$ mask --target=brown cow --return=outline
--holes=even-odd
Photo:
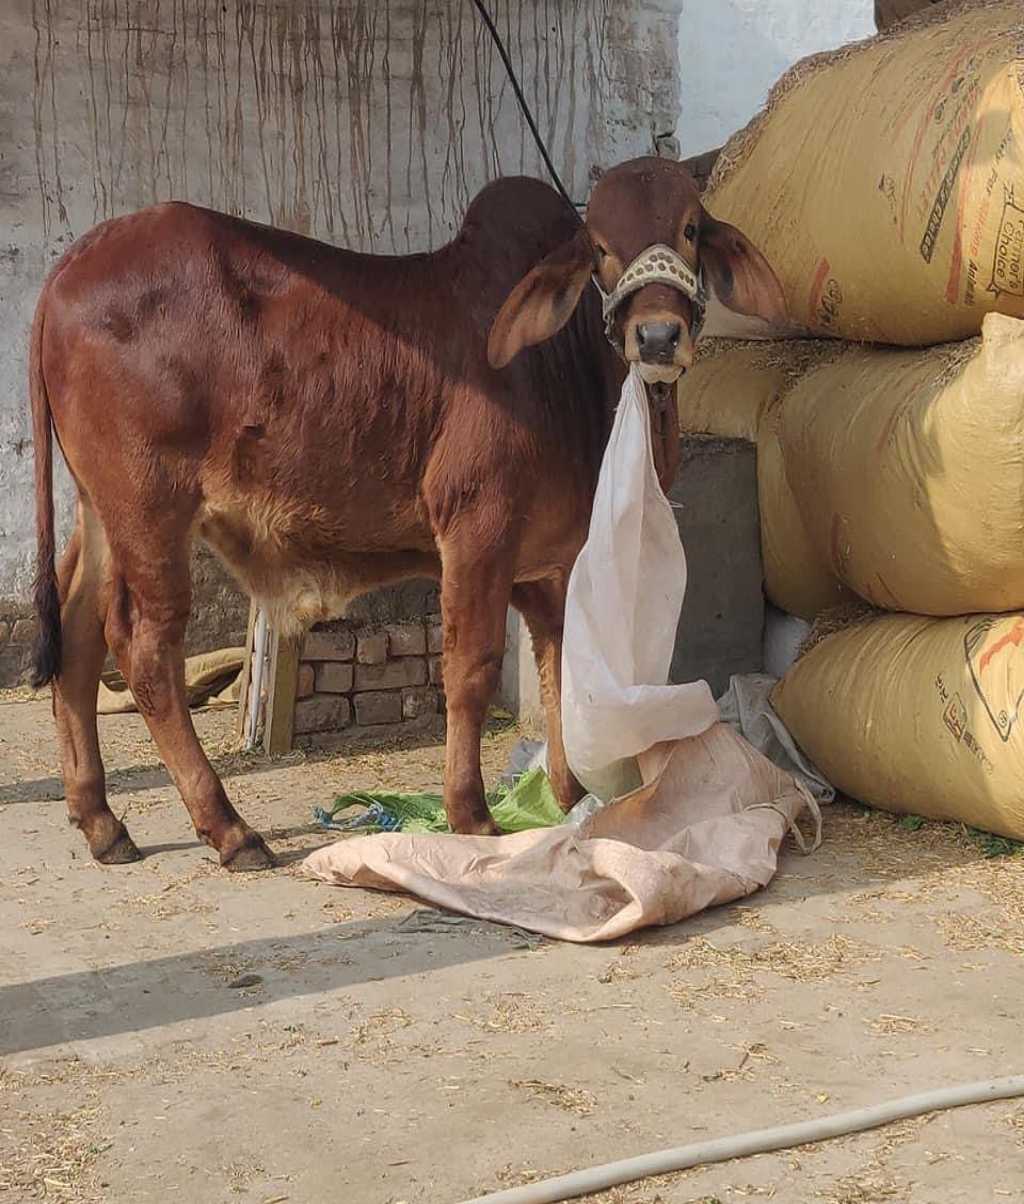
[[[455,832],[493,833],[480,771],[479,736],[501,663],[508,603],[522,611],[533,637],[548,718],[552,781],[565,808],[580,796],[561,749],[559,699],[561,632],[567,576],[585,537],[596,477],[625,368],[603,335],[595,280],[612,292],[629,262],[651,243],[667,244],[694,270],[702,263],[726,305],[773,319],[782,307],[779,285],[764,260],[738,231],[707,216],[686,170],[670,161],[644,159],[613,169],[596,184],[585,226],[550,187],[528,178],[501,179],[480,192],[454,241],[433,253],[392,258],[359,254],[179,202],[161,205],[99,225],[66,252],[44,285],[32,332],[31,363],[38,525],[36,684],[51,681],[70,820],[83,831],[95,859],[108,864],[136,859],[139,851],[107,803],[96,725],[97,684],[107,649],[113,652],[200,836],[232,870],[263,868],[274,861],[264,842],[233,809],[194,732],[183,687],[183,638],[190,607],[189,548],[196,536],[207,542],[284,629],[337,615],[351,597],[404,577],[440,578],[448,723],[444,805]],[[669,283],[649,283],[615,301],[609,336],[657,380],[670,381],[691,361],[695,302]],[[57,573],[54,567],[51,423],[78,488],[77,523]],[[659,469],[667,484],[678,453],[675,410],[661,385]]]

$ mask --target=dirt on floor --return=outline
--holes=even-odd
[[[808,858],[787,848],[775,883],[743,904],[609,946],[580,948],[426,910],[407,898],[327,887],[300,875],[300,858],[331,837],[310,826],[311,809],[350,789],[439,789],[443,757],[439,746],[269,761],[233,752],[234,715],[201,711],[196,725],[240,810],[270,837],[284,865],[265,875],[231,877],[198,844],[138,715],[101,718],[111,802],[147,856],[132,867],[99,868],[65,819],[48,701],[15,694],[0,702],[0,1200],[344,1203],[450,1204],[503,1186],[680,1143],[821,1115],[948,1083],[1022,1072],[1021,1001],[1024,996],[1024,857],[950,826],[900,821],[844,803],[828,808],[822,849]],[[1024,1101],[959,1110],[824,1144],[649,1181],[592,1198],[611,1204],[730,1204],[757,1199],[830,1204],[1024,1201]],[[510,729],[485,739],[486,771],[494,778],[518,736]]]

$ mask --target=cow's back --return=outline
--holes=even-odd
[[[492,184],[475,199],[455,240],[433,254],[387,257],[346,252],[298,235],[177,202],[159,206],[97,226],[66,254],[43,290],[43,363],[55,425],[74,475],[100,506],[115,510],[136,481],[193,510],[198,527],[257,596],[280,595],[281,610],[296,610],[300,620],[334,614],[346,597],[394,577],[437,570],[432,514],[423,487],[433,465],[456,506],[473,474],[507,475],[511,490],[528,458],[535,476],[550,447],[553,467],[569,463],[591,486],[605,435],[602,372],[586,361],[596,321],[590,298],[564,334],[497,374],[486,363],[486,339],[492,320],[518,279],[575,230],[575,217],[553,191],[536,180],[510,179]]]

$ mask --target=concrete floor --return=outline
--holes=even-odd
[[[48,702],[9,695],[0,714],[0,1200],[313,1202],[445,1204],[530,1178],[681,1142],[812,1116],[954,1081],[1020,1072],[1024,953],[1024,857],[985,859],[982,847],[954,829],[930,824],[917,831],[847,804],[828,810],[823,849],[808,859],[788,850],[773,886],[744,904],[617,945],[591,948],[555,944],[474,921],[447,923],[403,898],[330,888],[299,876],[297,860],[325,838],[306,827],[311,808],[343,788],[437,786],[443,761],[439,748],[268,763],[230,753],[232,716],[201,712],[196,721],[244,814],[268,832],[288,864],[264,876],[233,878],[220,872],[192,834],[138,716],[103,718],[111,797],[148,857],[130,868],[98,868],[64,821]],[[638,1184],[599,1198],[624,1204],[747,1201],[944,1204],[1024,1199],[1024,1102],[962,1110],[823,1145]],[[511,731],[486,741],[487,771],[497,773],[516,737]]]

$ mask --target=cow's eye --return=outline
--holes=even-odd
[[[693,242],[697,233],[695,225],[692,223],[688,223],[684,230],[684,236],[688,242]]]

